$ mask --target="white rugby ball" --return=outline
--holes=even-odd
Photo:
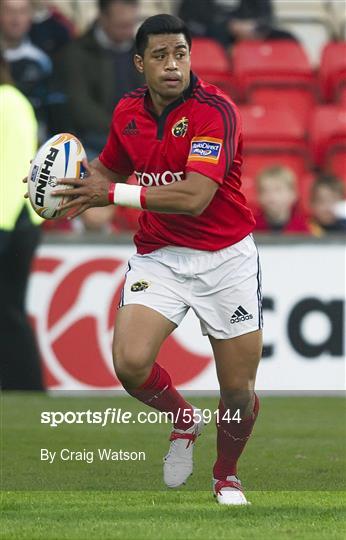
[[[41,146],[32,162],[28,175],[28,193],[31,204],[37,214],[46,219],[56,219],[66,214],[67,210],[59,210],[62,204],[66,203],[69,197],[52,196],[53,192],[58,189],[68,189],[72,187],[61,184],[57,185],[57,179],[66,178],[84,178],[85,174],[85,170],[82,164],[82,160],[87,157],[85,151],[81,143],[74,135],[67,133],[62,133],[54,136]]]

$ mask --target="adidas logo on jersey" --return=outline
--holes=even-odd
[[[139,129],[138,131],[135,119],[132,119],[127,125],[124,129],[123,132],[124,135],[130,135],[132,136],[140,134],[139,133]]]
[[[231,324],[237,323],[239,322],[243,322],[247,320],[253,319],[253,315],[248,313],[242,306],[238,306],[238,307],[232,315],[230,320]]]

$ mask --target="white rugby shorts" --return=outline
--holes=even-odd
[[[260,329],[263,325],[262,310],[261,273],[258,252],[251,233],[238,243],[218,251],[204,251],[172,246],[168,246],[144,255],[136,254],[130,258],[120,301],[119,307],[134,304],[146,306],[158,312],[178,326],[190,308],[194,311],[200,322],[202,334],[211,336],[217,339],[228,339]]]

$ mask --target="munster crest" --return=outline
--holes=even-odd
[[[188,118],[184,117],[177,122],[177,124],[176,122],[172,128],[172,134],[176,137],[183,137],[186,135],[188,128],[188,122],[189,124]]]

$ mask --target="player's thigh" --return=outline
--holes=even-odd
[[[213,350],[218,378],[221,389],[246,391],[254,389],[255,382],[258,365],[261,357],[263,341],[262,338],[262,330],[260,329],[229,339],[216,339],[210,336],[209,339]]]
[[[182,321],[188,309],[184,299],[186,292],[185,280],[179,280],[160,252],[145,256],[137,254],[130,258],[120,301],[120,307],[117,314],[115,325],[113,353],[115,369],[119,378],[129,375],[133,378],[137,374],[140,379],[155,360],[161,345],[166,338]]]
[[[114,331],[113,346],[113,359],[115,369],[118,375],[135,374],[149,369],[154,362],[162,344],[176,327],[174,323],[157,311],[149,307],[138,304],[129,304],[118,309]]]
[[[261,273],[258,253],[251,234],[236,244],[207,256],[205,273],[198,274],[193,291],[193,308],[200,321],[202,333],[218,340],[226,340],[247,334],[261,329],[263,325],[262,316]]]

